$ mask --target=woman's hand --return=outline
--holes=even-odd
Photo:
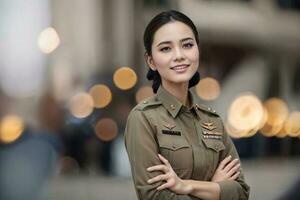
[[[167,182],[163,184],[158,187],[157,190],[169,189],[176,193],[177,194],[189,194],[191,189],[189,188],[188,184],[186,184],[184,180],[180,179],[174,171],[171,166],[167,159],[165,159],[162,155],[158,154],[159,159],[161,160],[163,164],[162,165],[158,165],[147,168],[147,171],[151,172],[154,171],[161,171],[165,173],[163,174],[162,174],[148,180],[149,185],[150,184],[160,181],[164,181]]]
[[[239,168],[240,170],[240,164],[238,159],[231,160],[231,158],[233,157],[229,156],[222,161],[221,162],[215,172],[213,177],[211,181],[214,182],[219,182],[227,180],[234,180],[238,177],[240,173]]]

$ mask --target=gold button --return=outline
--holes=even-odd
[[[208,111],[211,111],[211,109],[212,108],[208,107]]]
[[[175,110],[175,107],[172,103],[170,106],[171,110]]]
[[[145,104],[149,103],[147,101],[143,101],[144,105]]]

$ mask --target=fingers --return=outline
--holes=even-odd
[[[239,163],[239,160],[237,159],[235,159],[233,160],[225,166],[224,171],[227,172],[228,172]]]
[[[164,171],[166,173],[170,171],[169,168],[170,170],[171,166],[168,160],[164,158],[161,154],[158,154],[159,159],[162,161],[164,165],[158,165],[147,168],[147,171]]]
[[[160,174],[162,175],[159,175],[153,178],[148,180],[147,182],[150,184],[160,181],[169,179],[168,178],[168,175],[164,174]]]
[[[236,180],[240,174],[240,171],[237,172],[232,176],[228,179],[230,180]]]
[[[222,170],[223,168],[224,170],[224,168],[231,160],[232,156],[230,154],[229,156],[225,158],[225,159],[220,162],[222,163],[220,163],[218,168]]]
[[[159,190],[159,191],[167,188],[171,188],[174,184],[174,181],[170,181],[172,180],[168,181],[168,182],[163,184],[156,189]]]
[[[169,172],[169,168],[165,165],[157,165],[155,166],[154,166],[147,168],[147,171],[151,172],[154,171],[163,171],[165,173]]]
[[[158,154],[159,159],[164,163],[161,165],[152,166],[148,168],[147,169],[148,172],[157,171],[162,171],[165,173],[160,175],[159,175],[153,178],[148,180],[147,182],[150,183],[159,182],[157,181],[167,180],[168,178],[167,172],[168,174],[170,171],[170,165],[167,159],[165,159],[162,155]]]
[[[238,172],[238,171],[240,168],[240,163],[236,164],[233,168],[232,166],[232,169],[229,170],[227,174],[231,177],[234,173]]]
[[[159,159],[165,164],[165,165],[170,166],[170,165],[169,161],[160,154],[158,154]]]

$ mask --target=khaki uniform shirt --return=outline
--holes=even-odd
[[[211,181],[213,175],[220,162],[226,157],[231,154],[234,159],[239,157],[232,141],[224,129],[223,124],[219,116],[208,108],[203,107],[193,103],[193,95],[189,92],[192,107],[188,108],[162,87],[160,87],[156,95],[147,99],[136,106],[130,113],[128,117],[125,133],[125,144],[130,162],[135,189],[139,200],[195,200],[199,198],[188,195],[179,195],[168,189],[157,191],[156,188],[163,183],[159,182],[152,184],[148,184],[146,180],[163,173],[159,171],[153,172],[147,172],[148,167],[161,164],[158,157],[158,153],[162,154],[170,163],[172,167],[178,176],[183,179],[189,179],[203,181]],[[244,200],[249,198],[249,187],[245,182],[242,170],[241,173],[235,181],[223,181],[218,183],[221,190],[220,195],[220,199],[225,200]]]

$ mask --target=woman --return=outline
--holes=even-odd
[[[226,199],[248,199],[249,193],[249,187],[245,182],[241,170],[237,152],[231,140],[225,131],[221,119],[215,112],[194,103],[195,97],[190,93],[189,88],[196,85],[199,81],[199,75],[197,71],[199,63],[199,41],[196,27],[188,17],[177,11],[167,11],[159,14],[153,18],[146,28],[144,35],[145,59],[149,67],[147,78],[153,81],[152,89],[157,94],[138,104],[131,112],[128,117],[125,133],[125,143],[131,166],[134,183],[139,200],[153,200]]]

